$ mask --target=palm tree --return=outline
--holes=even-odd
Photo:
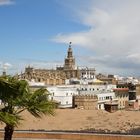
[[[33,116],[37,117],[41,117],[43,114],[54,115],[55,103],[49,100],[48,95],[49,97],[49,94],[47,90],[43,88],[41,88],[33,92],[30,91],[28,83],[24,80],[17,80],[16,78],[9,76],[3,76],[5,77],[0,77],[0,98],[2,102],[2,104],[0,110],[0,121],[4,123],[5,123],[5,129],[4,140],[10,140],[12,139],[12,135],[14,131],[14,129],[19,123],[22,118],[20,115],[20,113],[26,110],[30,112]]]

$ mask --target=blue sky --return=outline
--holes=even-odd
[[[0,0],[0,57],[1,71],[4,64],[8,67],[8,73],[14,73],[24,71],[24,67],[30,64],[32,66],[39,68],[55,68],[56,65],[63,65],[64,59],[70,40],[73,44],[73,49],[76,60],[77,66],[84,66],[95,67],[98,72],[126,75],[140,75],[140,61],[140,26],[139,8],[140,4],[140,0],[118,0],[116,1],[110,0],[43,0]]]

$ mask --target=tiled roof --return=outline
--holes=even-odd
[[[128,91],[130,89],[126,88],[117,88],[113,89],[113,91]]]

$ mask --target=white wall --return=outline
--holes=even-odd
[[[55,100],[59,102],[60,102],[60,107],[72,107],[72,97],[73,95],[82,94],[92,94],[92,95],[94,94],[98,96],[98,110],[100,107],[100,103],[101,105],[101,109],[104,109],[104,104],[106,101],[110,101],[112,99],[110,98],[115,99],[115,93],[111,91],[114,87],[114,85],[65,85],[61,86],[53,86],[47,87],[48,91],[51,93],[50,98],[51,99]]]
[[[72,107],[72,98],[74,94],[78,94],[77,89],[78,88],[73,87],[69,86],[71,87],[64,85],[66,86],[55,86],[49,87],[47,88],[50,93],[51,93],[50,98],[51,99],[52,99],[59,102],[60,103],[60,107],[65,107],[63,108],[68,107]]]
[[[104,104],[107,102],[111,101],[112,99],[112,101],[117,100],[115,96],[115,93],[113,92],[108,92],[104,93],[101,93],[97,94],[98,100],[98,109],[103,109],[104,111]]]

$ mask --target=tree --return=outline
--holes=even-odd
[[[0,98],[2,102],[2,104],[0,110],[0,121],[4,123],[5,123],[5,129],[4,140],[10,140],[12,139],[12,135],[14,131],[14,129],[19,123],[22,118],[20,115],[20,113],[26,110],[30,112],[33,116],[37,117],[41,117],[43,114],[47,115],[54,115],[55,104],[54,102],[49,100],[48,95],[49,97],[49,94],[47,90],[43,88],[41,88],[33,92],[29,89],[29,87],[28,83],[24,80],[19,80],[13,77],[9,76],[3,76],[5,77],[0,77]]]

